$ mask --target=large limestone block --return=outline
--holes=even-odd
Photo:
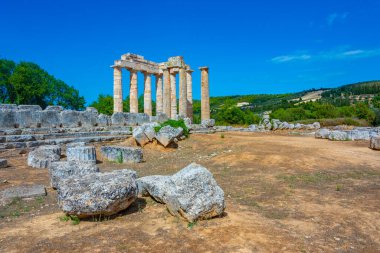
[[[372,149],[376,150],[380,150],[380,134],[379,136],[375,136],[371,137],[370,142],[370,146],[368,146]]]
[[[51,151],[56,154],[60,156],[61,154],[61,147],[58,145],[44,145],[42,146],[41,146],[37,149],[42,150],[47,150]]]
[[[107,160],[125,163],[139,163],[143,161],[143,152],[141,148],[128,147],[116,146],[102,146],[100,150],[102,154]]]
[[[315,138],[328,139],[330,134],[330,130],[325,128],[324,128],[317,130],[315,133]]]
[[[0,128],[13,128],[17,126],[17,111],[15,110],[7,109],[4,109],[0,110]]]
[[[333,130],[335,131],[331,131],[329,135],[329,140],[340,141],[350,140],[348,138],[348,136],[347,132],[340,131],[338,130]]]
[[[93,127],[97,125],[98,117],[98,113],[96,109],[91,107],[87,107],[86,110],[86,111],[79,112],[81,126],[86,127]]]
[[[137,197],[138,190],[137,188],[136,179],[137,175],[135,171],[125,169],[110,172],[100,173],[93,173],[81,176],[74,175],[60,182],[58,190],[58,202],[61,209],[68,215],[75,215],[80,218],[101,215],[107,216],[115,214],[127,208],[130,204],[134,202]]]
[[[40,127],[41,125],[41,110],[18,110],[16,113],[16,121],[19,128],[33,128]]]
[[[37,197],[46,196],[46,191],[45,186],[41,185],[20,185],[22,186],[17,186],[8,188],[0,192],[0,201],[2,204],[6,204],[10,202],[15,198],[32,198]]]
[[[52,162],[50,166],[49,167],[49,173],[50,177],[51,185],[54,188],[58,188],[61,181],[68,178],[68,177],[73,176],[81,177],[81,176],[93,173],[99,172],[99,168],[94,164],[86,162],[76,161],[59,161],[57,162]]]
[[[145,130],[143,126],[139,126],[141,127],[136,127],[133,131],[133,137],[140,146],[144,146],[146,144],[150,141],[146,134],[144,133],[144,129]]]
[[[97,125],[100,126],[104,127],[106,126],[110,126],[111,124],[111,117],[107,115],[103,114],[99,114],[97,118]]]
[[[168,145],[175,141],[174,140],[175,138],[179,138],[183,134],[183,130],[181,127],[177,128],[174,128],[170,126],[165,126],[161,128],[157,134],[156,132],[156,138],[160,144],[161,143],[164,147],[170,146]]]
[[[40,112],[41,127],[51,128],[55,128],[60,127],[61,123],[61,118],[60,111],[56,110],[45,109],[45,110]]]
[[[17,110],[17,105],[15,104],[0,104],[0,110]]]
[[[369,131],[359,130],[352,130],[347,132],[348,137],[347,138],[351,140],[370,140],[370,133]]]
[[[72,110],[65,110],[60,113],[61,117],[61,123],[63,127],[73,128],[81,126],[81,123],[80,112]]]
[[[96,162],[96,150],[94,146],[73,145],[69,145],[66,150],[66,154],[68,162],[69,161],[76,161],[89,162],[95,164]]]
[[[156,137],[156,133],[154,128],[159,126],[160,125],[156,122],[151,122],[153,123],[146,123],[142,125],[142,127],[144,130],[145,135],[146,135],[149,140],[150,141],[154,141],[152,140]]]
[[[225,209],[224,194],[223,190],[219,187],[212,174],[204,167],[195,163],[194,162],[172,176],[149,176],[140,178],[137,181],[141,194],[145,196],[150,196],[159,202],[165,203],[170,213],[177,216],[182,217],[191,222],[201,219],[206,219],[221,215]]]
[[[27,162],[28,165],[34,168],[47,168],[50,166],[51,162],[57,161],[60,159],[60,155],[57,154],[52,150],[47,149],[47,150],[37,148],[36,150],[29,152]]]
[[[112,126],[124,126],[126,125],[126,121],[124,113],[120,112],[116,112],[111,116],[111,120]]]

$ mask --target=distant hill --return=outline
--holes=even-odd
[[[248,109],[254,112],[260,112],[282,108],[288,108],[299,103],[320,100],[325,100],[329,102],[333,100],[358,101],[367,99],[371,99],[375,96],[380,93],[380,81],[376,80],[344,85],[336,88],[328,88],[312,89],[294,93],[276,94],[262,94],[240,95],[213,97],[210,98],[210,104],[211,110],[217,110],[227,103],[236,105],[237,106],[244,110]]]

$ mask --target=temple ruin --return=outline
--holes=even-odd
[[[186,117],[193,118],[192,78],[192,74],[193,70],[186,64],[181,56],[170,57],[167,62],[157,63],[151,61],[145,60],[143,56],[128,53],[121,56],[121,60],[116,60],[111,67],[114,69],[114,112],[123,112],[122,69],[127,69],[130,73],[130,113],[138,113],[138,92],[137,71],[143,72],[144,78],[144,112],[152,117],[152,75],[155,75],[156,101],[156,114],[163,113],[172,119],[176,119],[178,114],[181,117]],[[201,67],[201,116],[202,120],[210,119],[209,91],[208,72],[208,67]],[[176,75],[179,74],[179,107],[177,111],[177,92]]]

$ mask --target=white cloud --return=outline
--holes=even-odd
[[[292,54],[277,56],[271,59],[272,62],[277,63],[282,63],[295,61],[318,60],[339,60],[343,59],[362,58],[367,58],[376,56],[380,56],[380,48],[367,50],[357,49],[353,50],[341,49],[337,49],[329,51],[323,51],[312,54],[305,53],[301,54]]]
[[[347,12],[343,13],[334,13],[330,14],[327,18],[327,22],[328,26],[332,26],[335,22],[344,22],[348,16],[350,14]]]

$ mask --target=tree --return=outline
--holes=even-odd
[[[14,103],[15,96],[15,92],[13,86],[10,81],[10,78],[12,75],[16,65],[14,61],[4,59],[0,59],[0,102],[3,103]]]
[[[5,103],[28,104],[34,104],[39,105],[44,108],[48,105],[60,105],[68,109],[80,110],[84,108],[85,102],[84,97],[79,95],[79,91],[72,86],[71,86],[49,74],[36,64],[29,62],[21,62],[17,65],[12,61],[0,59],[0,102]]]
[[[93,102],[90,106],[96,108],[100,114],[101,113],[108,115],[112,115],[113,111],[113,97],[109,95],[102,95],[102,94],[98,96],[97,100]]]

